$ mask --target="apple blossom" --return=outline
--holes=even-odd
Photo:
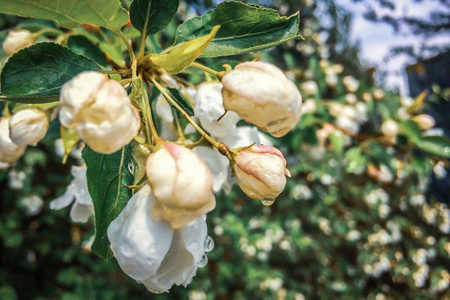
[[[213,193],[213,186],[211,173],[208,167],[200,157],[191,150],[183,146],[172,143],[162,144],[160,149],[153,153],[148,158],[146,168],[148,181],[152,189],[153,194],[156,200],[152,210],[155,218],[167,220],[173,228],[177,229],[185,226],[192,221],[202,215],[214,209],[216,203]]]
[[[94,214],[94,209],[91,197],[90,196],[88,190],[86,174],[86,166],[72,166],[71,172],[74,178],[67,188],[65,193],[61,196],[57,198],[50,202],[50,208],[55,210],[59,210],[68,206],[73,202],[70,214],[73,222],[82,223],[87,222],[90,216]]]
[[[8,34],[4,42],[3,43],[3,49],[7,55],[12,55],[24,48],[26,48],[34,44],[36,40],[35,36],[29,31],[27,30],[11,30]]]
[[[205,146],[199,146],[195,148],[195,152],[201,157],[209,168],[211,172],[213,185],[213,190],[216,194],[219,192],[229,177],[229,164],[227,158],[219,153],[217,149]]]
[[[261,145],[255,145],[239,149],[234,159],[235,163],[233,167],[235,177],[239,186],[250,198],[263,201],[267,200],[272,202],[282,192],[286,184],[286,176],[290,177],[290,173],[286,168],[286,161],[281,152],[277,149],[269,146]]]
[[[317,94],[319,90],[318,85],[315,81],[310,80],[305,82],[300,85],[300,89],[307,94],[312,95],[313,95]]]
[[[11,140],[10,136],[9,123],[10,117],[5,116],[0,119],[0,162],[6,165],[12,165],[22,156],[26,149],[26,146],[20,146],[16,144]]]
[[[40,213],[44,204],[42,198],[36,195],[32,195],[23,198],[20,200],[20,204],[24,209],[25,213],[29,216],[34,216]]]
[[[300,94],[294,83],[287,79],[283,72],[277,67],[269,63],[253,61],[242,63],[236,66],[234,70],[226,74],[222,79],[223,88],[222,92],[225,109],[236,112],[243,119],[276,137],[281,137],[287,134],[290,130],[298,121],[301,115],[302,99]]]
[[[30,108],[21,110],[13,114],[9,122],[11,140],[18,145],[23,146],[29,145],[34,146],[45,137],[49,125],[49,121],[46,113],[39,109],[35,108]]]
[[[205,259],[205,242],[207,238],[207,229],[204,216],[200,216],[194,219],[187,225],[175,231],[167,221],[153,218],[152,213],[152,208],[157,202],[153,196],[149,185],[146,185],[132,197],[117,218],[110,223],[107,233],[111,249],[120,266],[125,273],[137,281],[142,282],[147,289],[155,293],[166,292],[174,285],[180,285],[187,286]]]
[[[435,124],[435,121],[433,117],[429,115],[425,114],[420,114],[422,115],[418,115],[412,118],[412,120],[416,122],[422,130],[427,130],[433,128]]]
[[[343,79],[343,83],[346,88],[349,92],[353,93],[358,89],[359,85],[359,81],[353,77],[351,76],[345,76]]]
[[[317,107],[315,99],[309,98],[305,100],[303,104],[302,111],[303,114],[312,114],[316,111]]]
[[[218,83],[203,83],[199,88],[196,96],[194,112],[196,117],[198,117],[203,128],[207,130],[212,135],[220,139],[227,137],[236,128],[236,124],[239,120],[239,117],[236,113],[229,111],[224,116],[225,110],[223,106],[222,93],[221,95],[222,84]],[[219,122],[219,118],[221,118]]]
[[[395,137],[398,133],[398,124],[394,121],[390,119],[389,119],[382,124],[382,133],[387,136],[390,137]]]
[[[109,154],[117,151],[130,142],[138,133],[140,126],[140,118],[136,109],[131,105],[130,100],[125,89],[117,81],[108,79],[104,74],[97,72],[83,72],[62,86],[60,99],[61,103],[60,120],[62,125],[74,130],[93,150],[102,153]]]

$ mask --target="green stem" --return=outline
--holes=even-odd
[[[153,139],[153,145],[155,141],[155,140],[159,138],[154,122],[150,106],[149,105],[149,100],[148,96],[147,91],[144,91],[144,96],[142,97],[143,101],[144,115],[146,118],[146,123],[149,128],[151,135]]]
[[[146,19],[143,30],[142,30],[140,47],[138,55],[138,57],[142,57],[144,55],[145,49],[145,43],[147,35],[147,27],[150,20]],[[147,13],[149,19],[151,6],[152,4],[152,0],[149,0],[148,6]]]
[[[194,62],[189,66],[196,68],[213,75],[213,76],[217,77],[217,76],[219,72],[216,71],[199,63],[195,62]]]
[[[40,30],[33,34],[37,37],[46,33],[52,33],[58,35],[65,35],[66,33],[60,30],[51,28],[45,28]]]
[[[178,105],[174,99],[170,96],[166,89],[162,86],[151,76],[149,76],[149,79],[164,96],[176,109],[182,113],[184,117],[188,120],[188,122],[192,124],[194,128],[204,136],[211,144],[217,148],[220,146],[218,142],[211,138],[194,120],[184,111],[182,107]]]
[[[135,56],[132,48],[126,37],[123,33],[122,31],[118,30],[113,32],[119,36],[126,46],[129,53],[129,55],[131,59],[131,61],[133,61],[135,60]]]

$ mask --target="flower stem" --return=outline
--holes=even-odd
[[[66,33],[60,30],[51,28],[45,28],[40,30],[33,34],[37,37],[46,33],[50,33],[58,35],[65,35]]]
[[[123,33],[122,31],[118,30],[113,32],[119,36],[126,46],[129,53],[129,55],[131,59],[131,61],[133,61],[135,60],[135,56],[132,48],[126,37]]]
[[[194,62],[189,66],[196,68],[213,75],[213,76],[217,77],[217,76],[219,72],[216,71],[199,63],[195,62]]]
[[[147,27],[150,21],[151,20],[147,19],[144,25],[144,27],[142,31],[141,38],[140,46],[138,56],[139,58],[143,56],[145,51],[145,44],[147,36]],[[152,4],[152,0],[149,0],[147,14],[149,19],[150,14],[150,12],[149,14]]]
[[[136,80],[139,82],[140,86],[138,89],[139,94],[138,95],[139,101],[138,99],[137,103],[141,109],[142,113],[144,117],[144,121],[146,128],[147,138],[149,143],[154,144],[155,140],[159,137],[154,124],[152,116],[151,109],[148,104],[149,104],[149,100],[147,92],[145,91],[145,87],[142,86],[144,82],[142,79],[141,75],[137,76],[137,59],[135,58],[132,64],[132,81]],[[133,89],[132,94],[136,92],[133,84]]]
[[[166,89],[162,86],[151,76],[150,75],[149,79],[171,104],[179,111],[183,114],[183,115],[193,127],[205,137],[214,147],[218,148],[221,144],[219,143],[213,139],[195,122],[183,109],[169,94]]]

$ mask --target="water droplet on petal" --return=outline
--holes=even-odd
[[[214,240],[209,236],[208,235],[205,239],[204,243],[204,247],[206,252],[211,252],[209,251],[213,250],[214,246]]]
[[[276,201],[274,200],[265,200],[261,201],[264,206],[270,206]]]
[[[204,254],[201,259],[198,265],[201,269],[202,268],[206,266],[208,262],[208,258],[206,254]]]
[[[155,294],[160,294],[164,292],[162,291],[149,289],[149,291]]]

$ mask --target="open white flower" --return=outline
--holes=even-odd
[[[226,138],[235,129],[236,125],[239,120],[239,116],[235,113],[230,111],[224,117],[225,110],[223,106],[223,101],[221,92],[222,88],[222,84],[218,83],[205,83],[199,86],[195,101],[195,116],[199,118],[201,125],[212,135],[220,139]],[[218,119],[223,116],[223,117],[219,122]]]
[[[205,263],[205,241],[207,237],[207,229],[204,216],[201,216],[179,230],[174,230],[167,221],[153,219],[151,211],[155,201],[148,184],[146,185],[132,197],[118,217],[110,223],[107,232],[111,249],[121,268],[127,275],[140,282],[149,290],[156,293],[167,292],[174,284],[186,286],[190,283],[199,266]]]
[[[230,175],[230,169],[228,161],[226,157],[219,153],[217,149],[211,147],[203,146],[199,146],[195,148],[195,152],[200,156],[209,168],[211,172],[213,184],[213,189],[214,193],[219,192],[228,179]]]
[[[13,164],[22,156],[26,149],[26,146],[20,146],[16,144],[11,140],[10,136],[9,123],[10,117],[3,116],[0,120],[0,162],[4,168]]]
[[[176,128],[174,124],[174,118],[171,106],[162,94],[157,98],[155,108],[156,114],[159,118],[160,123],[160,131],[159,133],[162,138],[168,140],[176,140],[178,137],[178,133]]]
[[[72,174],[74,178],[67,188],[65,193],[61,196],[50,202],[50,208],[55,210],[59,210],[68,206],[73,202],[71,210],[71,218],[73,222],[82,223],[87,222],[90,216],[94,214],[94,209],[92,201],[88,191],[86,173],[86,166],[72,166]]]
[[[241,118],[276,137],[281,137],[287,134],[298,121],[301,115],[302,99],[300,94],[295,84],[287,78],[281,69],[269,63],[252,61],[243,63],[236,66],[234,70],[225,75],[222,80],[223,87],[222,92],[223,98],[223,102],[225,109],[236,112]]]
[[[97,72],[83,72],[64,84],[61,89],[61,108],[59,116],[62,125],[68,128],[75,130],[80,137],[95,151],[101,153],[109,154],[117,151],[130,142],[138,133],[140,126],[140,118],[136,109],[132,106],[126,91],[117,81],[108,79],[104,74]]]

